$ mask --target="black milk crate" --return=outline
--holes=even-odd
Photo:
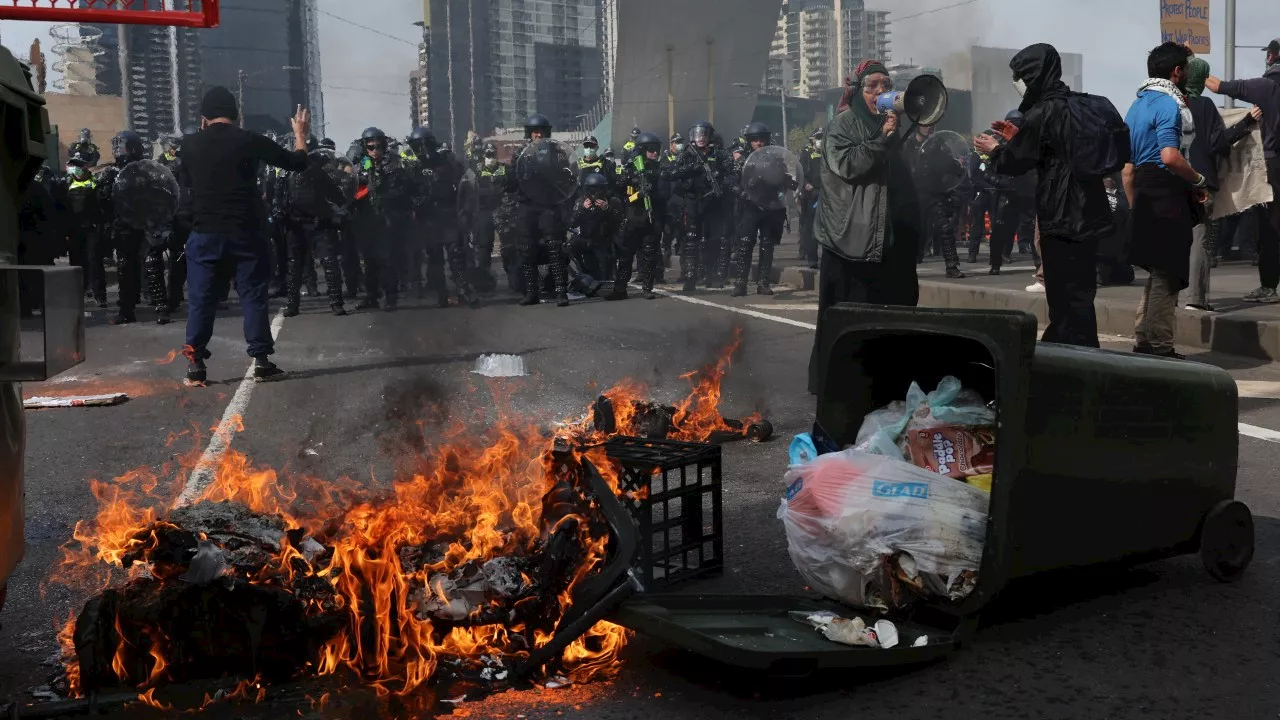
[[[617,436],[605,443],[606,454],[616,465],[623,495],[620,499],[638,524],[640,539],[637,568],[646,591],[653,591],[690,579],[717,576],[723,571],[724,554],[722,516],[722,453],[718,445]]]

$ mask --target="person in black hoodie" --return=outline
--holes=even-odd
[[[1010,62],[1014,84],[1024,98],[1018,110],[1025,115],[1021,129],[1005,120],[992,125],[1009,140],[1003,146],[986,134],[975,137],[975,149],[990,156],[995,172],[1016,177],[1037,169],[1036,203],[1049,318],[1042,340],[1091,347],[1099,347],[1094,300],[1097,290],[1095,256],[1099,240],[1114,231],[1114,224],[1102,179],[1078,179],[1072,172],[1069,161],[1061,149],[1070,147],[1070,111],[1067,105],[1071,91],[1061,79],[1062,65],[1058,51],[1049,44],[1034,44],[1018,52]]]

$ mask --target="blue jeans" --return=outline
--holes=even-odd
[[[267,240],[257,231],[241,230],[236,232],[216,233],[191,232],[186,247],[189,300],[186,342],[194,356],[202,359],[210,357],[207,345],[212,336],[218,296],[215,279],[217,267],[221,264],[234,264],[236,288],[241,301],[244,323],[244,333],[250,357],[264,357],[274,353],[274,341],[271,333],[268,306],[268,283],[270,275],[270,255]]]

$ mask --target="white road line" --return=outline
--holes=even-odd
[[[174,504],[175,508],[183,507],[197,500],[214,480],[216,470],[223,456],[229,448],[257,383],[254,378],[254,363],[251,361],[245,375],[227,407],[206,449],[191,472],[182,492]],[[284,321],[283,310],[272,319],[271,330],[273,339],[278,337]]]
[[[1272,381],[1261,381],[1239,380],[1237,382],[1240,397],[1245,398],[1268,399],[1280,399],[1280,382]]]
[[[654,290],[659,294],[682,302],[716,308],[747,316],[812,330],[816,330],[816,325],[788,318],[713,302],[697,297],[682,295],[660,290]],[[1280,383],[1245,381],[1237,381],[1242,397],[1269,397],[1273,395],[1280,396]],[[1280,443],[1280,431],[1273,430],[1244,423],[1238,423],[1238,432],[1243,435],[1266,441]]]
[[[713,302],[697,297],[684,295],[655,289],[654,293],[683,302],[717,308],[743,315],[777,322],[805,329],[816,330],[816,324],[809,323],[738,307]]]
[[[1280,432],[1265,428],[1244,423],[1238,423],[1238,431],[1242,435],[1270,442],[1280,443]]]
[[[783,303],[773,304],[749,304],[745,307],[760,310],[791,311],[809,311],[816,312],[819,304],[815,303],[797,303],[787,304]]]

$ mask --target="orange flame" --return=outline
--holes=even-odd
[[[319,676],[349,670],[382,695],[406,695],[432,679],[443,657],[477,660],[493,655],[517,659],[551,640],[550,633],[481,620],[484,607],[462,597],[444,579],[467,563],[528,555],[546,536],[542,515],[543,499],[557,482],[548,436],[536,422],[517,421],[498,395],[499,421],[481,434],[459,422],[407,426],[413,448],[387,492],[349,478],[327,480],[255,466],[245,455],[229,448],[214,467],[197,467],[199,448],[162,473],[142,467],[108,482],[90,481],[100,508],[94,521],[77,523],[55,580],[101,589],[130,576],[154,573],[163,583],[163,568],[124,566],[161,542],[157,532],[175,528],[164,520],[192,472],[208,479],[195,502],[235,502],[257,513],[279,515],[287,529],[303,531],[327,549],[322,556],[309,555],[286,539],[270,561],[242,582],[290,584],[299,573],[329,582],[335,595],[328,606],[309,609],[341,617],[346,627],[322,646],[308,669]],[[675,440],[706,440],[713,432],[734,430],[718,413],[723,381],[742,336],[739,331],[717,361],[686,377],[692,386],[688,396],[675,405]],[[563,651],[560,664],[574,683],[610,677],[619,667],[618,655],[631,635],[624,627],[601,621]],[[139,649],[127,643],[117,615],[116,630],[121,639],[112,666],[118,678],[149,688],[139,699],[157,708],[153,687],[174,675],[170,644],[158,628],[146,628],[150,670],[137,678]],[[588,521],[576,523],[582,557],[553,601],[551,627],[571,606],[574,589],[606,561],[609,537],[592,537]],[[619,432],[631,433],[645,387],[626,380],[603,393],[614,401]],[[422,610],[424,603],[467,614],[474,624],[444,625]],[[74,692],[81,691],[69,622],[60,633]],[[592,460],[607,482],[618,491],[617,471],[597,447],[578,456]],[[266,692],[260,680],[242,683],[230,696],[261,700]],[[430,544],[433,553],[408,564],[399,551]],[[570,424],[569,432],[580,439],[595,432],[587,426]],[[444,439],[437,447],[423,450],[428,435]]]

